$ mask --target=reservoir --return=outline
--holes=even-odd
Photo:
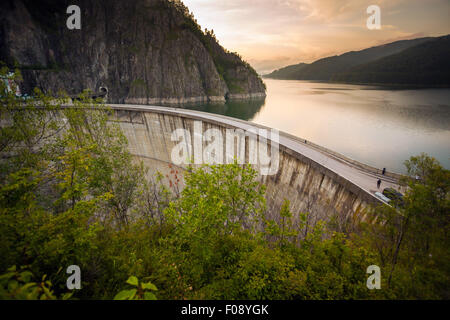
[[[286,132],[318,144],[358,161],[380,168],[386,167],[388,171],[404,173],[403,161],[414,155],[424,152],[434,157],[446,168],[450,170],[450,89],[390,89],[383,87],[289,80],[281,80],[263,79],[267,87],[267,96],[265,100],[242,101],[234,101],[223,104],[213,104],[189,106],[185,108],[220,114],[254,122]]]

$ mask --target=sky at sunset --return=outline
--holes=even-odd
[[[350,0],[346,1],[342,0],[183,0],[203,28],[213,29],[221,45],[231,51],[236,51],[260,73],[264,74],[281,67],[302,62],[311,62],[320,58],[391,42],[397,40],[450,34],[450,0]],[[369,30],[365,24],[369,15],[365,12],[369,5],[378,5],[381,9],[381,30]]]

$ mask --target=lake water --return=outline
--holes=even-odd
[[[450,89],[389,90],[385,88],[369,86],[338,84],[302,81],[264,79],[267,86],[267,98],[263,101],[230,102],[224,105],[211,105],[191,106],[187,108],[221,114],[246,120],[278,129],[308,140],[359,161],[380,168],[386,167],[389,171],[404,172],[403,161],[414,155],[425,152],[438,159],[443,166],[450,169]]]

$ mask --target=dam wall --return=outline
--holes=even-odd
[[[310,156],[299,151],[294,147],[297,142],[288,135],[281,132],[279,134],[277,169],[273,174],[258,174],[258,180],[266,185],[266,196],[268,213],[272,218],[276,218],[280,208],[285,199],[289,199],[292,212],[310,212],[315,219],[325,219],[336,214],[345,219],[352,215],[358,214],[364,208],[371,204],[378,204],[382,203],[371,191],[359,185],[356,178],[352,181],[331,168]],[[193,140],[198,133],[198,126],[200,122],[202,132],[212,129],[222,133],[223,138],[227,136],[227,130],[233,129],[266,128],[249,122],[212,114],[182,109],[144,106],[113,105],[114,115],[112,119],[119,124],[128,140],[130,152],[144,163],[151,173],[160,172],[164,175],[169,174],[174,167],[181,175],[187,168],[187,164],[174,164],[173,157],[173,150],[180,142],[174,139],[173,132],[178,129],[183,129]],[[245,163],[249,162],[254,152],[249,141],[249,137],[245,137]],[[377,177],[356,171],[355,178],[360,174],[368,179]],[[209,145],[203,138],[202,143],[203,150]],[[234,151],[238,150],[239,143],[235,145]],[[274,142],[269,139],[271,148]],[[348,170],[361,170],[350,167]],[[224,144],[224,154],[227,151]]]

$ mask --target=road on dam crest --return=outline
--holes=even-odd
[[[381,169],[374,168],[357,162],[346,157],[302,139],[280,131],[279,140],[279,144],[300,154],[308,158],[354,184],[363,190],[375,197],[375,192],[380,191],[388,187],[394,188],[400,190],[398,182],[399,175],[392,173],[381,174]],[[253,128],[258,128],[271,129],[264,126],[241,120],[225,116],[186,109],[166,107],[142,105],[120,104],[108,104],[112,109],[119,110],[153,112],[158,112],[180,116],[191,117],[200,120],[219,122],[229,126],[245,130]],[[382,181],[380,189],[376,188],[378,179]]]

